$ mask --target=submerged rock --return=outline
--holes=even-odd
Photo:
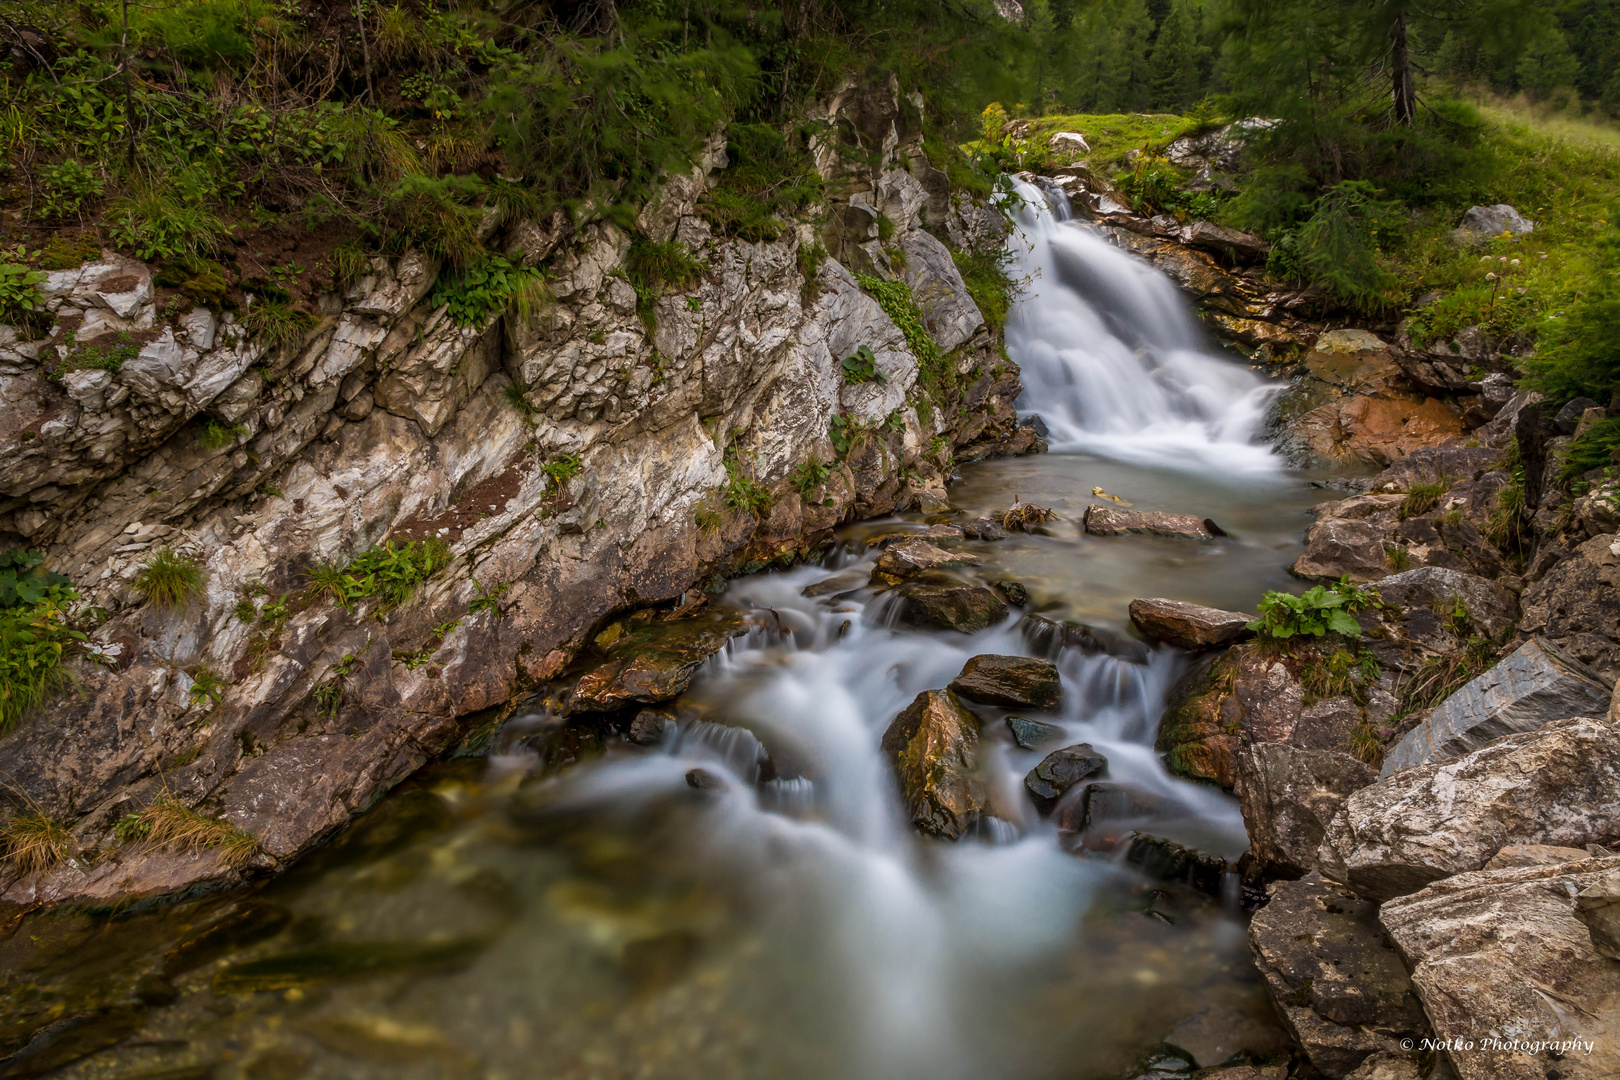
[[[985,654],[969,659],[956,679],[949,684],[949,689],[968,699],[986,704],[1012,708],[1017,707],[1052,709],[1058,705],[1061,692],[1060,676],[1056,667],[1050,660],[1026,657]]]
[[[1155,880],[1180,883],[1212,897],[1221,898],[1228,865],[1225,860],[1163,838],[1137,832],[1127,836],[1124,842],[1125,862]]]
[[[1247,746],[1238,754],[1235,786],[1254,857],[1263,870],[1280,876],[1297,877],[1317,868],[1318,849],[1334,816],[1351,794],[1377,780],[1375,769],[1342,752],[1306,749],[1274,742]]]
[[[983,585],[964,582],[939,573],[930,573],[908,580],[895,590],[898,601],[897,619],[903,624],[923,629],[952,630],[964,633],[977,633],[1001,622],[1010,611],[1006,602],[991,589]]]
[[[1403,1039],[1421,1039],[1429,1029],[1401,958],[1385,944],[1377,919],[1377,906],[1312,873],[1302,880],[1273,883],[1269,902],[1253,915],[1249,927],[1249,944],[1277,1011],[1316,1069],[1327,1077],[1342,1080],[1374,1053],[1399,1051]]]
[[[881,748],[893,766],[908,815],[919,830],[951,840],[959,839],[988,809],[988,790],[975,765],[979,734],[979,721],[950,690],[932,690],[923,692],[894,719],[882,738]]]
[[[1205,540],[1227,535],[1213,520],[1192,515],[1129,510],[1093,505],[1088,507],[1083,518],[1084,531],[1090,535],[1111,536],[1130,534],[1148,534],[1186,539]]]
[[[1411,970],[1413,983],[1439,1039],[1468,1041],[1472,1045],[1444,1052],[1458,1080],[1606,1080],[1620,1074],[1620,1032],[1614,1022],[1614,1003],[1620,1000],[1620,963],[1602,954],[1579,916],[1578,896],[1620,870],[1620,856],[1563,864],[1457,874],[1383,905],[1379,918]],[[1555,1044],[1577,1038],[1592,1045],[1589,1053],[1585,1047]]]
[[[1024,784],[1035,804],[1044,813],[1049,812],[1063,795],[1080,782],[1105,773],[1107,769],[1107,758],[1095,750],[1090,744],[1083,743],[1060,749],[1048,755],[1025,776]]]
[[[565,712],[610,711],[632,703],[656,703],[673,699],[686,690],[701,664],[723,648],[730,639],[747,633],[747,620],[735,612],[714,612],[695,618],[645,625],[618,636],[607,648],[606,659],[582,674],[566,699]]]
[[[1547,844],[1576,847],[1620,835],[1620,743],[1615,726],[1601,719],[1574,718],[1549,724],[1537,731],[1504,736],[1454,761],[1427,764],[1403,770],[1351,795],[1329,826],[1318,857],[1324,872],[1367,898],[1382,901],[1414,892],[1440,877],[1480,869],[1506,845]]]
[[[1383,777],[1418,764],[1453,759],[1491,740],[1510,733],[1534,731],[1553,720],[1582,715],[1604,715],[1611,699],[1612,688],[1549,642],[1537,639],[1529,642],[1441,702],[1430,716],[1389,749],[1382,770]]]
[[[1252,636],[1246,625],[1257,617],[1246,613],[1226,611],[1181,601],[1159,598],[1131,600],[1129,614],[1133,624],[1148,638],[1191,650],[1213,648]]]

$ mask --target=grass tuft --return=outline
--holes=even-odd
[[[66,824],[50,817],[37,809],[29,809],[16,814],[0,827],[0,845],[4,850],[4,859],[27,874],[46,871],[66,857],[71,841],[71,831]]]
[[[174,609],[182,608],[203,594],[205,574],[201,566],[194,558],[177,553],[171,548],[165,547],[154,552],[142,566],[134,580],[134,589],[143,600],[161,608]]]
[[[155,846],[168,846],[179,851],[219,850],[221,862],[228,866],[239,867],[251,859],[260,849],[257,839],[238,827],[211,817],[198,810],[187,807],[166,791],[140,811],[121,820],[115,830],[117,836],[125,842],[144,840]]]
[[[1402,520],[1423,515],[1434,509],[1451,487],[1453,482],[1450,477],[1443,475],[1438,481],[1414,484],[1409,488],[1405,498],[1398,507],[1398,517]]]

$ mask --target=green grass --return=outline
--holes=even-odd
[[[166,546],[153,552],[141,566],[133,582],[134,589],[143,600],[160,608],[179,609],[201,596],[204,590],[205,573],[200,563],[190,556],[180,554]]]
[[[126,816],[115,827],[115,834],[125,843],[145,841],[155,846],[168,846],[180,851],[218,850],[222,863],[237,868],[252,858],[260,849],[256,838],[238,827],[211,817],[199,810],[187,807],[166,791],[140,811]]]
[[[1047,140],[1052,133],[1075,130],[1085,136],[1091,152],[1080,156],[1093,165],[1108,167],[1123,166],[1127,152],[1134,150],[1156,155],[1177,138],[1200,129],[1201,121],[1173,114],[1067,114],[1042,117],[1031,121],[1031,163],[1053,168],[1067,164],[1076,156],[1069,152],[1053,153]]]
[[[261,343],[272,346],[300,343],[318,321],[314,314],[284,301],[267,297],[256,297],[254,303],[241,315],[241,326]]]
[[[1402,520],[1423,515],[1434,509],[1453,484],[1451,477],[1442,476],[1438,481],[1414,484],[1409,489],[1397,510],[1398,517]]]
[[[454,559],[449,547],[439,539],[401,544],[393,541],[362,551],[346,564],[318,563],[310,569],[306,597],[312,602],[323,599],[347,605],[366,599],[380,598],[386,607],[394,607],[405,602],[417,588],[439,572]],[[271,607],[267,603],[260,616],[265,616]]]
[[[250,429],[243,425],[226,425],[210,418],[198,436],[199,445],[205,450],[216,451],[233,445],[241,439],[250,434]]]

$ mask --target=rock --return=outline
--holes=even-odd
[[[1348,796],[1376,781],[1376,770],[1349,755],[1329,750],[1308,750],[1277,742],[1247,746],[1236,756],[1236,789],[1255,861],[1266,873],[1295,878],[1317,868],[1317,853],[1328,826]]]
[[[1216,899],[1224,899],[1224,882],[1229,867],[1225,860],[1162,838],[1133,831],[1123,840],[1124,862],[1153,880],[1180,883]]]
[[[685,778],[686,784],[691,788],[697,790],[722,792],[728,790],[729,786],[724,779],[709,771],[701,768],[694,768],[686,771]]]
[[[1538,730],[1501,737],[1457,759],[1407,768],[1351,795],[1330,824],[1318,858],[1324,873],[1368,898],[1381,901],[1410,893],[1441,877],[1480,869],[1507,844],[1550,844],[1575,847],[1620,835],[1620,746],[1615,727],[1600,719],[1573,718],[1550,723]]]
[[[1506,204],[1497,204],[1490,206],[1472,206],[1466,211],[1458,228],[1453,231],[1453,236],[1462,242],[1479,243],[1505,235],[1516,237],[1529,234],[1534,230],[1534,223],[1524,218],[1513,206]]]
[[[1318,336],[1313,346],[1313,350],[1320,353],[1337,354],[1351,354],[1367,352],[1380,352],[1387,348],[1386,342],[1368,330],[1351,328],[1326,331]]]
[[[801,595],[810,598],[854,592],[868,585],[869,575],[856,570],[836,575],[808,585],[801,590]]]
[[[613,641],[606,651],[606,659],[581,676],[566,699],[565,714],[598,711],[610,711],[635,702],[652,704],[673,699],[686,690],[701,664],[724,647],[730,639],[747,632],[747,624],[741,616],[731,612],[716,612],[694,618],[648,625],[633,630]]]
[[[1376,585],[1381,601],[1404,609],[1407,616],[1423,610],[1437,616],[1452,609],[1459,600],[1466,609],[1471,624],[1494,640],[1499,640],[1519,621],[1518,601],[1512,592],[1499,583],[1470,573],[1449,568],[1430,566],[1405,571],[1377,580]]]
[[[1552,420],[1552,425],[1561,435],[1575,435],[1586,411],[1593,409],[1602,409],[1601,405],[1593,399],[1584,396],[1574,398],[1560,408]]]
[[[1009,534],[1001,525],[987,518],[979,518],[962,523],[961,527],[966,535],[970,538],[986,541],[1006,540]]]
[[[1585,849],[1552,845],[1529,844],[1504,846],[1484,865],[1486,870],[1508,869],[1535,866],[1557,865],[1586,859],[1590,856]]]
[[[1107,759],[1092,748],[1090,744],[1083,743],[1060,749],[1048,755],[1025,776],[1024,783],[1037,807],[1043,814],[1049,812],[1069,789],[1084,780],[1104,774],[1107,769]]]
[[[898,599],[897,618],[903,624],[924,629],[953,630],[963,633],[976,633],[1002,622],[1010,611],[1005,601],[988,587],[959,581],[938,573],[930,573],[908,580],[894,591]]]
[[[1129,613],[1132,623],[1148,638],[1191,650],[1207,649],[1225,645],[1252,636],[1246,625],[1257,617],[1245,613],[1220,610],[1186,602],[1160,598],[1131,600]]]
[[[1366,521],[1327,519],[1317,521],[1308,531],[1304,550],[1290,568],[1290,572],[1307,580],[1334,581],[1346,576],[1353,582],[1363,583],[1377,580],[1389,574],[1390,551],[1395,545],[1387,541],[1385,530]]]
[[[1434,882],[1419,892],[1384,903],[1379,918],[1404,958],[1438,1040],[1464,1040],[1472,1045],[1443,1051],[1459,1080],[1606,1080],[1620,1074],[1620,1033],[1614,1021],[1614,1003],[1620,1000],[1620,964],[1599,954],[1572,900],[1620,868],[1620,856],[1569,864],[1464,873]],[[1547,1046],[1579,1039],[1583,1045]]]
[[[1505,734],[1534,731],[1553,720],[1573,716],[1606,714],[1613,690],[1589,670],[1544,640],[1532,640],[1442,701],[1428,718],[1414,728],[1387,752],[1381,776],[1427,762],[1453,759]]]
[[[1019,716],[1007,716],[1005,721],[1016,745],[1025,750],[1038,750],[1064,737],[1064,730],[1058,726],[1024,718]]]
[[[679,730],[675,717],[672,713],[660,709],[644,708],[637,713],[626,731],[626,737],[631,743],[642,746],[658,746]]]
[[[1131,832],[1130,823],[1140,823],[1162,812],[1167,802],[1155,793],[1134,786],[1108,782],[1092,782],[1082,788],[1080,798],[1063,800],[1060,806],[1057,821],[1059,828],[1067,832],[1080,833],[1102,828],[1111,835],[1104,838],[1104,846],[1111,846],[1121,841]]]
[[[1227,535],[1212,520],[1191,515],[1135,511],[1095,505],[1090,505],[1084,514],[1083,523],[1085,532],[1092,535],[1109,536],[1137,533],[1201,540]]]
[[[1061,688],[1058,670],[1052,661],[1034,658],[985,654],[974,657],[967,661],[958,677],[949,684],[949,689],[961,696],[981,703],[1011,708],[1022,707],[1044,709],[1056,708],[1060,698]]]
[[[1348,1076],[1346,1080],[1420,1080],[1423,1073],[1414,1057],[1406,1053],[1382,1051],[1369,1056]]]
[[[1268,903],[1253,915],[1249,928],[1249,944],[1277,1011],[1316,1069],[1334,1080],[1345,1078],[1374,1053],[1399,1051],[1401,1039],[1420,1039],[1428,1033],[1424,1015],[1400,957],[1386,944],[1378,924],[1376,905],[1357,897],[1344,888],[1312,873],[1302,880],[1273,883]]]
[[[1544,637],[1571,656],[1592,668],[1603,681],[1613,681],[1620,672],[1620,552],[1615,551],[1617,535],[1606,533],[1583,542],[1525,590],[1520,600],[1523,611],[1520,633]]]
[[[949,250],[929,232],[918,229],[906,234],[898,244],[906,260],[900,276],[909,285],[921,313],[925,328],[943,352],[948,352],[969,341],[984,323],[983,317],[969,293]]]
[[[1603,956],[1620,961],[1620,869],[1604,875],[1576,895],[1576,914],[1587,927],[1595,950]]]
[[[1170,1046],[1189,1055],[1197,1068],[1209,1068],[1223,1064],[1241,1053],[1263,1058],[1283,1048],[1283,1034],[1275,1025],[1263,1022],[1251,1013],[1231,1008],[1211,1005],[1178,1022],[1165,1040]],[[1223,1073],[1205,1074],[1205,1080],[1212,1075],[1220,1077]]]
[[[1202,1074],[1202,1080],[1287,1080],[1287,1066],[1234,1066]]]
[[[921,539],[892,544],[885,549],[876,562],[872,575],[872,583],[893,585],[927,571],[940,569],[949,566],[976,563],[981,560],[973,554],[946,551]]]
[[[1091,149],[1083,133],[1072,131],[1063,131],[1050,134],[1048,142],[1053,153],[1072,155],[1090,153]]]
[[[979,737],[979,721],[950,690],[932,690],[923,692],[894,719],[882,738],[881,749],[893,765],[907,813],[918,830],[951,840],[959,839],[988,808],[987,787],[977,772],[975,758]]]
[[[1252,234],[1216,225],[1206,221],[1198,221],[1180,229],[1180,240],[1185,245],[1212,253],[1231,263],[1242,264],[1254,264],[1264,262],[1269,254],[1270,246],[1265,240]]]

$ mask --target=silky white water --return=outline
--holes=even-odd
[[[1209,352],[1206,336],[1171,281],[1152,266],[1108,243],[1094,228],[1072,217],[1066,195],[1016,180],[1015,230],[1008,239],[1009,270],[1024,291],[1009,313],[1005,336],[1009,355],[1020,365],[1025,389],[1019,408],[1039,414],[1049,427],[1053,450],[1083,450],[1132,462],[1224,474],[1277,472],[1282,464],[1256,437],[1276,389],[1245,367]]]

